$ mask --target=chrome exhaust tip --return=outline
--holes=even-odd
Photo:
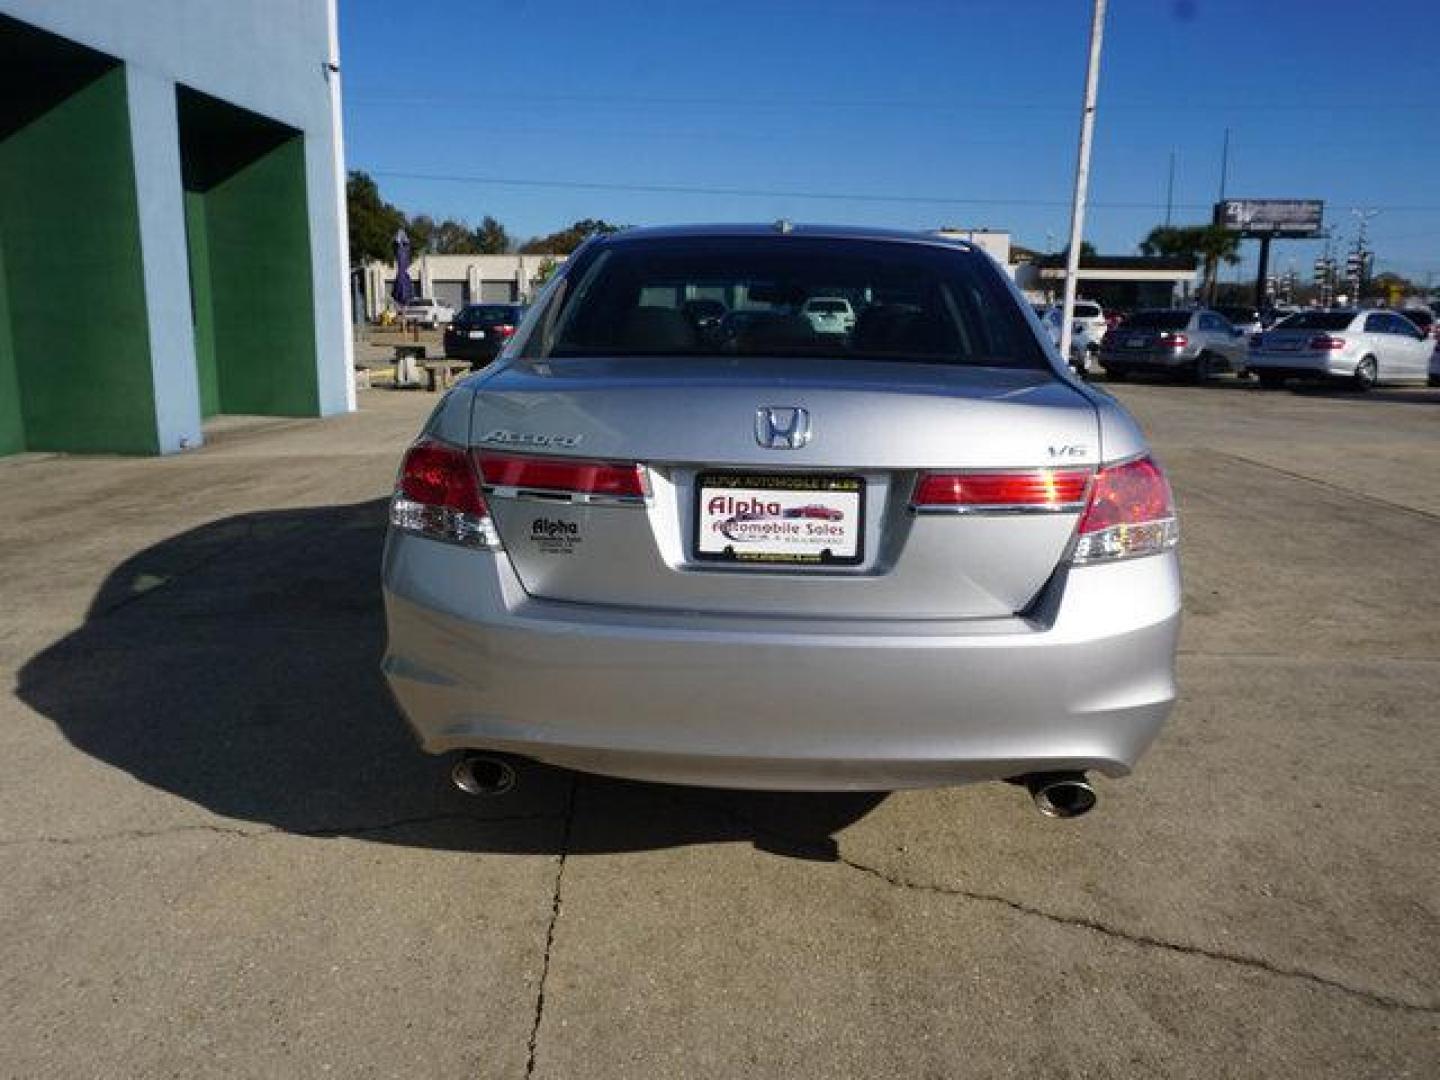
[[[460,791],[473,796],[497,797],[507,794],[517,785],[517,775],[511,763],[502,757],[475,752],[466,752],[451,770],[451,780]]]
[[[1054,772],[1028,775],[1022,779],[1040,813],[1051,818],[1072,818],[1087,814],[1097,803],[1097,794],[1082,772]]]

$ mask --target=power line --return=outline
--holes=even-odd
[[[525,93],[522,103],[663,106],[684,106],[782,110],[791,109],[882,109],[954,114],[973,109],[1032,112],[1068,112],[1071,107],[1059,102],[1019,102],[1006,98],[957,100],[950,98],[939,104],[935,98],[866,99],[668,95],[625,95],[585,93]],[[1296,113],[1429,111],[1429,105],[1400,103],[1365,104],[1350,102],[1263,103],[1198,101],[1138,102],[1107,105],[1107,111],[1167,113],[1200,111],[1215,114],[1231,111]],[[443,106],[473,110],[473,101],[486,92],[469,86],[452,94],[403,95],[348,93],[344,104],[361,107]]]
[[[1057,199],[966,197],[932,195],[878,194],[871,192],[823,192],[742,187],[722,187],[631,183],[415,172],[400,170],[376,169],[369,172],[377,178],[433,182],[460,183],[500,187],[531,188],[754,198],[780,198],[804,200],[928,205],[1070,207],[1070,200]],[[1089,201],[1091,207],[1122,210],[1165,210],[1165,202],[1125,201]],[[1371,204],[1388,211],[1440,212],[1440,204],[1388,206]],[[1212,205],[1207,203],[1174,203],[1175,208],[1209,211]]]

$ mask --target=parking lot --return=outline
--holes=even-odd
[[[1098,782],[1099,809],[1070,823],[1041,819],[1020,790],[1002,784],[892,795],[807,796],[672,789],[532,768],[508,798],[475,802],[450,790],[442,763],[419,754],[390,705],[376,668],[384,637],[377,576],[386,500],[398,457],[434,396],[378,390],[362,393],[359,413],[328,421],[226,421],[203,450],[160,460],[32,455],[0,461],[7,511],[0,521],[0,658],[12,688],[0,701],[0,1076],[777,1076],[1434,1076],[1440,1067],[1440,577],[1440,390],[1270,393],[1227,379],[1206,388],[1126,383],[1115,390],[1144,423],[1174,482],[1181,508],[1187,597],[1177,713],[1133,778]]]

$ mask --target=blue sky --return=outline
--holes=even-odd
[[[626,224],[777,219],[931,228],[942,224],[1010,229],[1021,244],[1059,250],[1067,233],[1090,9],[1089,0],[727,0],[723,3],[532,0],[340,0],[348,164],[373,173],[387,197],[409,211],[467,218],[493,214],[517,237],[546,233],[585,216]],[[1369,227],[1380,267],[1440,282],[1440,88],[1435,79],[1436,10],[1428,0],[1394,0],[1372,11],[1333,0],[1112,0],[1106,26],[1087,236],[1102,252],[1127,253],[1164,215],[1169,154],[1177,154],[1174,223],[1200,222],[1218,195],[1223,134],[1230,128],[1229,196],[1323,198],[1327,222],[1346,243],[1353,234],[1351,207],[1379,208]],[[1275,245],[1275,264],[1307,272],[1318,245],[1291,241]]]

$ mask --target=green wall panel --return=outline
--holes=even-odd
[[[158,450],[139,227],[124,72],[117,66],[0,140],[0,228],[10,325],[8,348],[18,385],[25,444],[31,450],[152,453]]]
[[[220,411],[220,394],[215,349],[213,308],[209,246],[204,197],[199,192],[186,191],[184,196],[186,233],[187,240],[198,381],[202,417],[212,416]]]
[[[25,445],[16,360],[12,343],[3,255],[3,242],[0,242],[0,455],[23,451]]]
[[[308,209],[306,198],[303,139],[296,134],[197,196],[204,206],[204,231],[209,267],[208,293],[219,411],[226,413],[313,416],[319,412]]]

